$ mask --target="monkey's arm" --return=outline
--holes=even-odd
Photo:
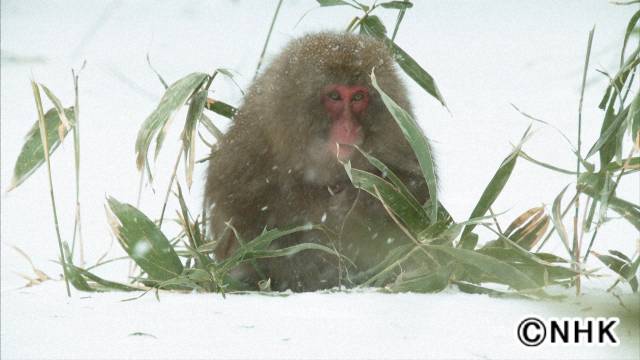
[[[243,240],[247,241],[258,235],[260,231],[258,218],[261,206],[260,201],[270,190],[269,182],[261,174],[265,174],[268,163],[268,145],[259,132],[255,132],[250,136],[236,126],[230,130],[218,149],[212,153],[208,171],[205,196],[209,209],[210,228],[214,239],[218,242],[216,253],[219,259],[225,258],[237,248],[237,240],[234,234],[229,228],[228,223],[240,234]]]

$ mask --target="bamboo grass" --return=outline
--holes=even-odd
[[[56,202],[53,187],[51,164],[49,157],[49,150],[46,130],[44,113],[39,88],[37,84],[32,79],[31,84],[38,114],[38,122],[40,131],[41,139],[43,146],[45,161],[47,165],[48,184],[56,234],[58,242],[60,261],[63,268],[63,271],[67,296],[71,298],[66,262],[66,257],[64,253],[63,248],[59,225]]]

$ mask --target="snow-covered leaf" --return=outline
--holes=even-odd
[[[36,121],[26,136],[24,144],[17,159],[11,184],[7,191],[14,189],[21,184],[39,168],[45,161],[44,153],[38,121]],[[53,108],[46,112],[44,117],[49,155],[53,153],[61,143],[61,139],[59,129],[63,128],[62,139],[68,134],[68,128],[64,126],[56,109]],[[65,114],[68,119],[73,119],[74,114],[73,107],[64,109]]]
[[[112,197],[107,198],[107,215],[113,232],[123,248],[129,255],[149,276],[153,280],[162,281],[174,278],[180,275],[184,269],[181,262],[170,243],[154,222],[133,206],[118,201]]]
[[[438,197],[437,180],[435,162],[429,142],[416,122],[410,114],[399,106],[394,100],[390,98],[378,84],[373,70],[371,76],[372,84],[379,93],[386,107],[400,128],[403,134],[409,143],[417,158],[429,191],[430,199],[433,204],[438,204]],[[431,212],[430,221],[437,222],[438,206],[433,206]]]
[[[168,124],[175,113],[188,99],[195,90],[199,88],[208,75],[203,73],[192,73],[172,84],[168,87],[155,110],[149,115],[142,125],[138,133],[135,147],[137,156],[136,163],[139,170],[142,170],[147,160],[149,147],[153,138],[157,133],[155,155],[156,157],[162,145]]]

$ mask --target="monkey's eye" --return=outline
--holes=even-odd
[[[327,94],[327,96],[332,100],[336,100],[334,101],[341,100],[341,98],[340,94],[336,91],[332,91]]]
[[[352,97],[352,101],[360,101],[364,99],[364,94],[360,92],[358,93],[357,93]]]

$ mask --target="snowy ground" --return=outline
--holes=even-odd
[[[120,302],[130,294],[75,294],[67,300],[61,281],[19,290],[24,282],[16,273],[30,273],[29,264],[10,247],[17,246],[29,254],[37,267],[54,277],[61,271],[54,262],[57,251],[44,171],[40,171],[12,193],[2,194],[1,262],[2,320],[0,333],[2,358],[151,358],[259,357],[458,358],[639,358],[639,300],[624,286],[614,290],[621,298],[602,292],[614,277],[587,284],[586,296],[558,302],[540,302],[467,295],[452,291],[431,295],[387,295],[374,293],[298,294],[285,297],[246,295],[162,294],[160,303],[151,294],[137,301]],[[37,117],[28,79],[47,84],[67,105],[74,101],[70,70],[88,60],[80,80],[82,143],[82,185],[83,225],[87,263],[92,264],[112,243],[102,206],[106,194],[135,203],[137,184],[133,146],[138,127],[160,98],[162,87],[146,64],[145,55],[149,53],[155,66],[170,82],[191,72],[224,67],[239,71],[238,82],[245,87],[251,80],[276,1],[1,1],[1,190],[6,190],[23,137]],[[417,118],[434,142],[440,160],[442,201],[458,221],[467,217],[488,180],[529,123],[511,108],[510,102],[572,135],[575,127],[581,74],[588,30],[597,25],[585,103],[583,135],[592,140],[599,131],[601,113],[595,110],[606,81],[594,68],[615,72],[624,28],[635,7],[616,7],[604,1],[538,1],[534,2],[418,1],[405,18],[396,41],[434,76],[453,113],[452,117],[408,79]],[[623,322],[616,331],[622,343],[617,347],[542,346],[531,350],[519,344],[515,336],[517,321],[530,313],[544,317],[593,316],[619,316]],[[505,224],[527,208],[549,203],[571,179],[520,161],[495,209],[506,211]],[[311,11],[296,28],[295,24],[316,2],[285,0],[267,55],[274,55],[287,40],[313,30],[344,28],[356,13],[341,7]],[[54,178],[65,239],[71,237],[73,206],[73,147],[69,141],[54,155]],[[541,127],[524,149],[530,154],[568,169],[574,166],[572,155],[560,136],[551,129]],[[141,207],[149,216],[157,216],[178,144],[176,126],[156,164],[156,194],[146,188]],[[636,250],[637,232],[623,221],[613,221],[601,233],[598,250],[618,249],[630,255]],[[215,80],[216,95],[237,106],[242,96],[229,81]],[[640,198],[636,176],[618,189],[628,199]],[[188,198],[195,209],[201,200],[202,167]],[[102,270],[111,279],[125,279],[127,267],[123,264]],[[391,28],[396,13],[381,10],[382,20]],[[123,254],[115,245],[108,256]],[[562,251],[558,241],[547,249]]]
[[[61,283],[49,283],[38,288],[21,290],[2,295],[3,313],[2,358],[243,358],[461,358],[540,358],[605,359],[636,358],[640,347],[637,324],[633,324],[626,310],[606,296],[588,296],[559,303],[508,300],[449,292],[441,294],[382,294],[376,293],[296,294],[285,297],[254,295],[231,295],[224,299],[219,295],[189,294],[162,294],[159,303],[152,295],[132,302],[121,302],[130,295],[118,294],[103,294],[67,299],[60,293]],[[542,346],[530,349],[519,343],[516,336],[517,323],[527,314],[549,317],[626,316],[616,331],[623,345],[618,347],[600,346]],[[635,302],[635,314],[639,311],[637,302],[628,295],[622,300],[629,306]],[[44,294],[57,294],[43,301]]]

